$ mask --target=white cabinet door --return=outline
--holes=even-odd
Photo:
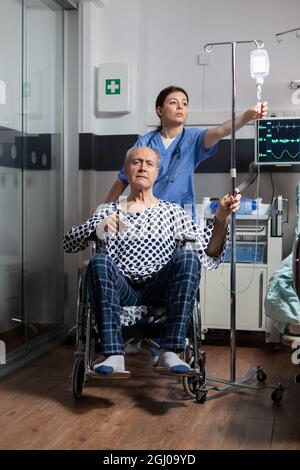
[[[266,281],[267,269],[264,267],[253,267],[253,265],[237,265],[236,277],[237,281],[236,310],[236,329],[245,330],[265,330],[264,305],[263,307],[266,290]],[[201,296],[202,328],[216,328],[225,329],[230,328],[230,265],[224,265],[214,272],[203,271],[200,290]]]

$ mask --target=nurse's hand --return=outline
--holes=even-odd
[[[226,222],[228,218],[232,212],[237,212],[240,207],[240,203],[241,195],[239,191],[239,189],[236,189],[235,195],[227,194],[219,201],[219,205],[215,215],[218,220],[222,222]]]
[[[257,119],[265,118],[267,117],[268,109],[268,103],[265,101],[261,103],[257,103],[257,105],[256,106],[249,109],[245,112],[245,121],[248,122]]]

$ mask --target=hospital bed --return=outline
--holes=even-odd
[[[267,295],[265,301],[266,313],[273,321],[276,328],[278,329],[282,336],[281,340],[283,344],[290,346],[297,355],[297,350],[300,350],[300,181],[297,186],[296,194],[297,206],[298,210],[297,215],[296,235],[293,247],[292,253],[280,263],[270,280],[267,291]],[[299,374],[295,376],[296,382],[300,382],[300,376]]]

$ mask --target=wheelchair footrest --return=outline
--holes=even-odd
[[[195,371],[196,370],[192,369],[185,373],[175,373],[164,367],[156,367],[153,369],[154,373],[161,375],[180,377],[191,377],[195,376]]]
[[[94,379],[99,379],[101,380],[106,379],[104,380],[111,379],[127,379],[131,377],[131,372],[129,371],[126,371],[122,372],[116,372],[109,374],[99,374],[95,372],[91,372],[90,375],[90,377]]]

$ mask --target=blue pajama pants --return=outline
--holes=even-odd
[[[179,250],[173,257],[166,266],[156,273],[148,280],[141,284],[134,284],[128,281],[119,270],[112,258],[104,252],[96,253],[91,259],[88,268],[88,279],[90,287],[92,309],[99,327],[101,339],[101,352],[106,355],[117,354],[124,354],[124,346],[121,329],[120,314],[122,306],[150,305],[155,306],[166,306],[166,320],[164,326],[164,335],[161,339],[161,347],[169,350],[180,351],[184,349],[186,335],[200,279],[201,265],[198,255],[194,252],[189,250]]]

